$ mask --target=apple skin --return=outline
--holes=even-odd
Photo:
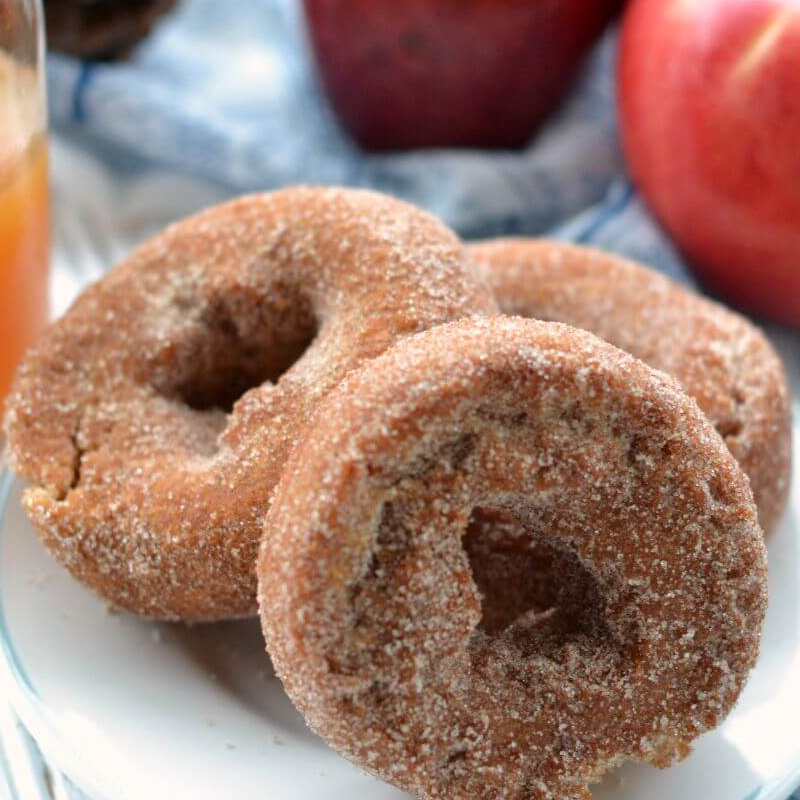
[[[619,105],[624,148],[633,178],[657,216],[708,288],[745,309],[800,327],[800,2],[796,0],[632,0],[623,22],[619,64]]]
[[[372,150],[391,150],[439,146],[513,148],[523,146],[572,84],[585,55],[620,5],[620,0],[304,0],[308,30],[322,82],[343,125],[362,146]]]

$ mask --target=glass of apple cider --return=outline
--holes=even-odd
[[[32,344],[47,321],[48,309],[49,218],[45,83],[41,0],[0,0],[0,411],[17,363],[27,347]]]

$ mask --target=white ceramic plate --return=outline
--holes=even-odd
[[[18,715],[34,734],[47,757],[91,797],[101,800],[218,800],[247,797],[274,800],[388,800],[406,795],[359,772],[308,732],[274,677],[256,621],[192,628],[154,624],[108,612],[102,603],[67,576],[39,545],[19,505],[21,487],[5,475],[0,500],[0,678]],[[790,509],[770,545],[770,604],[760,659],[735,711],[720,729],[701,738],[689,759],[663,773],[645,765],[630,765],[611,775],[593,794],[597,800],[785,800],[800,780],[800,470],[795,471]],[[796,462],[800,462],[800,429],[794,428]]]

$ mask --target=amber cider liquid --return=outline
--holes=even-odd
[[[46,323],[48,314],[48,276],[50,241],[47,141],[41,125],[37,124],[38,114],[20,108],[22,103],[39,102],[30,99],[29,86],[16,87],[12,85],[18,68],[0,52],[0,412],[16,367],[23,353],[36,339]],[[22,80],[30,85],[30,76],[23,70],[18,72]],[[27,122],[31,122],[32,131],[24,130]]]

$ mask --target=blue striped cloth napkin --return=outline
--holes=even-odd
[[[239,190],[269,189],[297,182],[343,184],[370,187],[403,197],[436,213],[467,238],[516,233],[554,235],[620,250],[682,276],[687,276],[674,252],[651,224],[627,184],[618,141],[614,108],[614,33],[598,47],[575,93],[525,150],[518,152],[497,152],[438,150],[382,155],[364,154],[339,128],[316,82],[306,45],[301,11],[297,0],[238,0],[234,7],[211,0],[185,0],[123,64],[88,64],[54,54],[48,72],[53,125],[103,148],[119,170],[139,170],[143,165],[156,165],[201,176]]]

